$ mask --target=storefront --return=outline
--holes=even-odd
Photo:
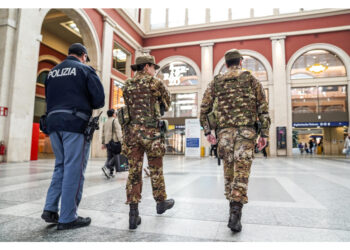
[[[320,146],[315,153],[330,155],[340,155],[344,144],[344,139],[348,130],[348,90],[345,66],[339,57],[333,52],[323,49],[313,49],[302,54],[294,63],[291,72],[292,87],[291,90],[292,110],[293,132],[293,148],[297,148],[300,143],[305,146],[305,142],[307,145],[311,142]]]
[[[162,79],[171,94],[171,99],[172,103],[169,111],[165,113],[164,118],[168,120],[169,124],[169,132],[166,141],[166,154],[185,154],[185,119],[194,118],[199,118],[199,107],[198,100],[200,81],[198,76],[198,72],[193,65],[185,61],[189,59],[179,58],[174,58],[161,61],[160,63],[161,67],[157,74],[158,78]]]

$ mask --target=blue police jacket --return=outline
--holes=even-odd
[[[98,76],[93,68],[82,63],[78,59],[73,56],[68,56],[64,61],[53,68],[49,73],[45,82],[45,92],[47,107],[47,113],[60,109],[73,110],[84,113],[89,116],[93,115],[91,110],[101,108],[105,105],[105,96],[103,86]],[[49,133],[56,131],[63,131],[79,133],[83,133],[86,127],[88,122],[72,114],[66,113],[54,113],[48,116],[47,121],[47,128]]]

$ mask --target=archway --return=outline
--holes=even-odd
[[[53,154],[50,142],[49,137],[38,130],[38,123],[41,115],[46,111],[45,92],[44,82],[48,71],[65,59],[67,55],[69,46],[73,43],[83,43],[87,48],[91,61],[89,64],[99,71],[100,59],[100,47],[96,32],[90,20],[84,11],[79,9],[51,9],[47,10],[42,21],[41,30],[42,39],[40,44],[38,65],[34,107],[33,130],[31,154],[31,159],[35,160],[37,155],[41,158],[53,158]],[[38,153],[34,153],[37,149]],[[34,141],[38,139],[38,142]]]
[[[331,44],[319,43],[315,43],[301,48],[293,54],[288,63],[286,72],[290,95],[289,104],[291,108],[290,119],[293,123],[294,149],[294,154],[298,154],[303,151],[296,149],[297,144],[301,144],[311,152],[310,147],[310,143],[319,145],[313,149],[313,153],[332,155],[340,155],[344,144],[344,138],[348,132],[349,120],[349,107],[350,67],[350,59],[348,54],[338,47]]]
[[[166,140],[166,154],[185,154],[185,119],[190,118],[197,118],[199,115],[199,94],[201,86],[201,73],[199,68],[195,62],[189,58],[179,55],[175,55],[164,59],[159,62],[160,69],[157,73],[157,77],[161,78],[164,82],[171,94],[172,104],[169,111],[165,113],[165,119],[167,119],[169,123],[169,132],[168,137]]]

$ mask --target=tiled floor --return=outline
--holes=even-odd
[[[33,242],[44,241],[160,241],[267,241],[350,241],[350,160],[342,158],[315,158],[307,157],[255,159],[251,174],[248,196],[250,202],[243,208],[243,231],[235,235],[227,228],[228,212],[228,204],[223,194],[224,187],[222,166],[217,166],[215,158],[191,159],[180,156],[166,156],[164,162],[164,170],[168,196],[176,201],[174,208],[161,215],[156,214],[155,203],[152,197],[149,178],[144,178],[143,199],[140,208],[142,223],[137,230],[128,230],[128,206],[124,204],[127,172],[118,173],[116,177],[107,181],[101,173],[102,160],[90,160],[87,168],[84,195],[79,210],[80,216],[89,216],[93,219],[90,227],[65,231],[57,231],[55,226],[48,225],[40,219],[46,194],[51,178],[54,160],[41,160],[34,162],[7,164],[0,164],[0,242],[27,241]]]

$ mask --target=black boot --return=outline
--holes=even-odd
[[[138,225],[142,224],[141,223],[141,217],[139,215],[138,207],[138,203],[133,203],[135,204],[130,204],[129,221],[129,229],[136,229]]]
[[[230,202],[230,215],[229,219],[228,226],[233,232],[240,232],[242,228],[241,221],[242,210],[243,204],[238,202]]]
[[[59,216],[57,212],[47,211],[49,210],[44,210],[41,216],[42,219],[46,221],[44,222],[51,223],[56,223],[54,224],[58,223]]]
[[[165,200],[161,202],[158,202],[156,207],[157,211],[157,214],[163,214],[166,210],[171,209],[174,205],[175,201],[172,199],[167,199],[169,200]]]
[[[83,227],[89,226],[91,222],[91,218],[89,217],[84,218],[79,216],[78,217],[75,221],[74,221],[67,223],[58,223],[57,226],[57,230],[61,230],[74,229],[78,228]]]

